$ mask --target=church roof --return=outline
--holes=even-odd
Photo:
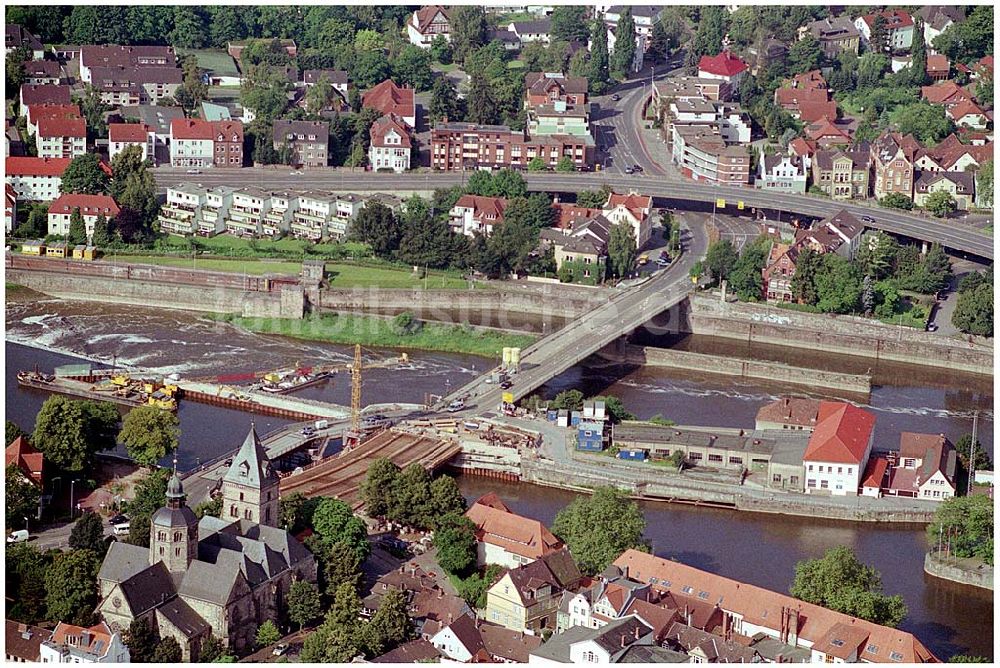
[[[277,482],[278,477],[276,472],[272,467],[264,449],[253,426],[252,427],[229,469],[223,478],[223,482],[228,482],[236,484],[258,488],[262,488],[264,483]]]
[[[148,567],[149,559],[149,548],[122,542],[112,542],[98,574],[98,580],[118,582],[123,582]]]
[[[164,616],[174,627],[178,629],[188,638],[197,638],[211,629],[210,625],[192,608],[180,598],[175,598],[158,608],[157,613]]]
[[[199,559],[192,561],[183,576],[178,593],[183,598],[191,598],[224,606],[229,601],[232,591],[243,576],[240,566],[241,557],[231,552],[226,551],[219,555],[219,559],[214,563],[203,561]]]
[[[185,505],[176,508],[162,507],[156,510],[151,519],[151,523],[155,526],[164,527],[185,527],[196,524],[198,521],[193,511]]]
[[[162,560],[127,579],[119,584],[120,589],[128,604],[133,616],[137,617],[149,610],[155,608],[175,596],[176,592],[171,576]]]

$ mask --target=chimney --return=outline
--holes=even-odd
[[[405,568],[402,564],[399,568],[399,573],[402,574],[405,572]]]
[[[794,647],[798,645],[799,609],[790,609],[789,612],[788,639],[788,644]]]
[[[637,624],[634,629],[634,637],[637,642],[640,638],[640,628]]]
[[[620,639],[620,644],[621,648],[625,648],[626,646],[626,638],[627,636],[623,634]]]
[[[87,647],[91,644],[91,638],[92,634],[89,629],[82,630],[81,638],[82,638],[81,642],[82,646]]]
[[[448,625],[452,624],[453,622],[453,615],[450,611],[447,616],[448,621]]]

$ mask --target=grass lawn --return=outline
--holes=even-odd
[[[200,259],[196,261],[189,257],[142,256],[119,255],[106,256],[102,259],[123,263],[142,264],[151,264],[201,270],[220,271],[259,275],[267,273],[274,273],[298,275],[301,269],[301,263],[289,261],[266,261],[251,259]]]
[[[885,324],[894,325],[900,325],[922,330],[926,328],[929,312],[927,307],[914,303],[908,298],[904,297],[900,302],[896,312],[892,317],[879,317],[878,319]]]
[[[409,270],[391,267],[374,267],[328,262],[326,266],[327,280],[331,287],[338,288],[370,287],[393,288],[404,288],[451,289],[466,289],[468,285],[467,281],[456,275],[428,271],[426,279],[420,279]]]
[[[519,334],[507,334],[491,331],[474,330],[468,327],[425,322],[417,332],[400,334],[394,329],[392,319],[354,315],[331,314],[315,316],[301,320],[269,318],[245,318],[225,315],[215,317],[256,333],[281,335],[299,339],[344,344],[359,344],[367,346],[419,350],[429,350],[470,354],[493,358],[502,353],[504,347],[526,347],[534,341],[534,336]]]
[[[275,241],[258,238],[251,246],[250,239],[223,234],[205,238],[199,238],[195,240],[198,248],[209,253],[221,255],[243,255],[251,253],[265,254],[271,251],[296,252],[300,253],[308,249],[319,255],[326,253],[346,253],[365,258],[371,253],[365,244],[352,242],[314,244],[310,242],[289,237]],[[191,246],[191,240],[175,236],[169,236],[160,241],[166,249],[179,249],[188,250]]]

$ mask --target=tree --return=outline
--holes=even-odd
[[[551,22],[550,35],[552,39],[568,42],[576,40],[577,41],[586,42],[589,35],[586,17],[586,7],[566,5],[555,6],[550,18]]]
[[[557,163],[555,171],[562,173],[573,173],[576,169],[575,165],[572,159],[567,156],[563,156]]]
[[[713,278],[720,281],[724,280],[731,274],[737,263],[739,256],[732,244],[729,240],[722,240],[714,242],[710,245],[706,254],[705,263]]]
[[[152,467],[178,447],[180,433],[179,420],[175,414],[153,406],[142,406],[133,409],[125,416],[118,439],[125,444],[128,454],[142,466]]]
[[[13,527],[23,522],[23,518],[29,518],[38,514],[39,507],[40,491],[37,485],[26,477],[16,464],[12,463],[5,468],[5,515],[7,527]]]
[[[451,49],[454,61],[465,64],[466,59],[479,47],[486,43],[489,28],[485,12],[482,6],[462,5],[454,8],[451,14],[450,22],[451,32]]]
[[[394,78],[403,84],[409,85],[419,91],[431,90],[434,80],[431,65],[431,56],[428,51],[412,44],[407,44],[400,52],[392,62],[393,74]]]
[[[214,634],[210,634],[205,640],[200,649],[198,660],[202,663],[207,663],[220,662],[220,659],[225,656],[226,649],[218,638]],[[135,662],[134,653],[131,660]]]
[[[875,306],[875,297],[871,275],[866,274],[863,279],[862,284],[861,303],[864,314],[869,316],[873,313]]]
[[[463,513],[466,509],[466,501],[453,477],[446,475],[440,475],[430,483],[430,500],[434,521],[435,529],[443,517],[450,513]]]
[[[976,174],[976,185],[979,202],[983,207],[992,207],[993,203],[993,160],[991,159],[984,162]]]
[[[549,404],[549,408],[555,410],[561,410],[574,411],[581,410],[583,406],[584,396],[582,392],[574,389],[560,391]]]
[[[429,527],[432,522],[431,514],[432,510],[430,491],[430,474],[418,463],[414,462],[403,469],[393,484],[393,504],[390,515],[391,519],[402,523],[406,525],[420,528]]]
[[[289,619],[298,625],[300,630],[307,624],[318,618],[321,613],[321,604],[318,589],[314,584],[304,580],[296,580],[290,587],[288,599],[288,609]]]
[[[465,574],[476,565],[476,558],[477,542],[475,533],[476,528],[473,522],[460,513],[453,512],[440,517],[434,536],[433,542],[437,552],[437,563],[449,574],[461,575]]]
[[[104,540],[104,527],[100,516],[94,512],[86,511],[74,524],[68,541],[69,547],[74,550],[89,550],[100,558],[106,553],[107,545]]]
[[[132,663],[148,663],[152,661],[159,641],[158,635],[149,625],[146,619],[140,618],[132,621],[124,635],[123,640],[129,650],[130,659]],[[205,657],[205,648],[202,647],[201,661],[212,661]]]
[[[497,196],[511,199],[527,196],[527,185],[523,176],[513,169],[508,168],[504,168],[492,174],[493,190]]]
[[[27,542],[7,545],[5,552],[5,581],[8,600],[7,607],[7,617],[30,623],[46,620],[46,600],[45,577],[51,561],[51,553],[44,554],[32,544]]]
[[[927,58],[926,47],[924,39],[924,26],[923,21],[918,19],[915,22],[910,50],[911,58],[909,67],[905,70],[906,74],[906,79],[909,85],[916,87],[922,86],[928,83],[927,66]]]
[[[338,589],[334,599],[334,605],[327,614],[323,623],[305,639],[300,657],[301,661],[309,663],[348,663],[364,651],[359,636],[361,624],[358,620],[361,606],[361,602],[353,588],[345,585]]]
[[[100,248],[106,247],[110,244],[112,239],[111,235],[110,226],[108,221],[104,214],[100,214],[95,221],[93,232],[91,239],[92,244]]]
[[[882,593],[882,578],[875,569],[860,562],[851,548],[842,546],[828,550],[822,558],[804,560],[797,563],[795,579],[790,592],[796,598],[879,624],[896,628],[907,615],[907,608],[901,596],[888,596]]]
[[[955,200],[949,191],[937,191],[930,194],[925,201],[924,208],[936,217],[941,218],[947,217],[956,211],[957,207]]]
[[[872,52],[886,52],[890,50],[890,45],[889,41],[890,35],[887,25],[887,18],[880,13],[876,15],[873,23],[869,42]]]
[[[788,53],[788,59],[789,73],[793,75],[801,74],[818,68],[823,60],[823,54],[821,46],[816,38],[809,32],[804,37],[793,44]]]
[[[624,405],[620,398],[611,395],[607,396],[597,396],[592,399],[595,401],[603,401],[605,404],[605,409],[610,422],[613,424],[618,424],[624,420],[633,420],[637,417],[625,409]]]
[[[610,187],[606,185],[599,190],[593,191],[582,191],[577,193],[576,202],[577,206],[591,208],[599,208],[604,206],[612,192]]]
[[[962,466],[966,471],[979,470],[992,470],[993,466],[989,455],[983,447],[981,443],[977,438],[974,459],[974,466],[971,462],[970,457],[973,457],[972,452],[972,434],[965,434],[956,441],[955,446],[956,453]]]
[[[352,77],[356,85],[362,89],[368,89],[390,77],[391,71],[390,65],[382,51],[366,51],[358,54],[354,66]]]
[[[176,6],[174,10],[174,27],[170,34],[169,43],[178,47],[198,49],[204,47],[208,41],[208,32],[203,14],[202,8],[194,6]]]
[[[165,493],[168,480],[172,473],[171,469],[154,469],[138,481],[134,489],[134,497],[128,506],[130,530],[127,542],[131,544],[145,547],[149,546],[150,517],[158,509],[166,504],[166,498]]]
[[[611,228],[607,251],[610,273],[616,277],[624,277],[632,270],[636,251],[636,243],[631,226],[625,223],[617,223]]]
[[[82,471],[89,467],[94,453],[115,447],[115,438],[120,417],[114,405],[107,402],[81,401],[72,400],[60,395],[52,395],[46,400],[38,414],[33,435],[34,445],[43,452],[47,461],[67,471],[74,472]]]
[[[366,626],[369,633],[368,645],[369,653],[374,655],[383,653],[409,640],[413,634],[413,625],[408,616],[408,605],[407,600],[403,592],[393,589],[382,596],[378,609]]]
[[[911,210],[913,207],[913,202],[909,197],[901,193],[891,193],[878,200],[879,205],[885,208],[893,208],[907,210]]]
[[[675,45],[674,40],[667,30],[661,18],[655,21],[653,25],[650,41],[650,45],[647,49],[647,56],[651,57],[654,63],[667,59]]]
[[[399,467],[388,458],[377,458],[370,464],[364,481],[360,489],[366,511],[370,517],[384,517],[388,515],[393,501],[392,491],[394,483],[400,472]]]
[[[95,153],[87,153],[73,159],[63,173],[59,188],[61,193],[90,194],[90,195],[107,193],[109,184],[109,178],[106,172],[102,169],[99,155]]]
[[[32,59],[32,53],[24,46],[12,50],[8,54],[5,68],[6,94],[6,99],[15,99],[21,86],[26,81],[26,75],[24,66],[24,62]]]
[[[496,100],[489,80],[481,74],[476,74],[471,77],[469,92],[467,98],[467,109],[466,118],[468,122],[480,124],[494,124],[499,120]]]
[[[322,545],[318,546],[318,551],[313,553],[321,556],[322,566],[322,580],[325,593],[330,596],[334,595],[338,588],[347,583],[356,589],[360,586],[362,579],[362,574],[360,569],[361,561],[358,557],[356,550],[346,543],[338,542],[325,549]]]
[[[945,499],[936,510],[933,521],[927,526],[927,535],[928,543],[935,546],[939,544],[953,556],[961,558],[979,558],[989,565],[993,565],[993,502],[987,495],[962,496]]]
[[[399,243],[402,233],[395,215],[391,209],[380,202],[367,204],[358,214],[352,226],[351,236],[356,240],[367,243],[375,255],[381,257],[387,257],[398,248]]]
[[[259,648],[267,647],[277,642],[281,639],[281,634],[272,620],[268,619],[258,626],[256,636],[256,643]]]
[[[108,132],[105,114],[113,108],[103,103],[99,92],[92,87],[88,85],[82,98],[76,98],[85,121],[89,140],[107,136]]]
[[[55,555],[52,565],[46,570],[45,577],[47,619],[56,620],[77,625],[85,626],[90,625],[97,602],[97,583],[96,578],[99,567],[97,556],[89,550],[72,550]]]
[[[624,492],[611,487],[597,488],[591,497],[580,497],[559,512],[552,527],[552,532],[566,543],[581,571],[587,575],[594,575],[601,572],[624,551],[633,548],[649,552],[649,547],[642,537],[645,527],[645,520],[637,503],[628,499]]]
[[[41,204],[30,205],[30,210],[26,222],[19,225],[14,231],[14,236],[20,238],[38,238],[43,237],[47,234],[48,226],[48,206]]]
[[[986,55],[993,55],[993,13],[990,6],[974,6],[964,22],[955,22],[933,40],[935,50],[948,56],[952,62],[971,63]]]
[[[865,235],[855,260],[862,273],[876,280],[880,280],[892,274],[894,265],[899,249],[899,244],[889,235],[881,231]]]
[[[364,561],[370,552],[370,546],[367,540],[367,531],[364,521],[360,518],[354,515],[350,507],[341,500],[330,498],[323,498],[317,507],[313,515],[312,523],[314,531],[325,545],[330,546],[336,543],[344,543],[353,549],[359,561]]]
[[[176,639],[171,636],[169,636],[160,640],[156,646],[151,659],[151,663],[174,664],[182,662],[182,650]]]
[[[445,121],[461,121],[463,117],[457,91],[452,81],[446,76],[439,76],[433,81],[430,108],[431,125]]]
[[[617,24],[615,50],[612,55],[611,68],[615,75],[626,79],[632,73],[636,51],[636,42],[635,23],[631,13],[631,7],[626,5],[622,10]]]
[[[610,71],[609,52],[607,38],[607,30],[602,21],[594,21],[591,39],[590,71],[588,77],[591,90],[596,94],[601,94],[607,90],[610,78]]]
[[[951,318],[952,324],[961,331],[980,336],[993,337],[993,317],[994,291],[992,282],[982,284],[972,289],[961,292],[958,297],[956,306]]]
[[[431,41],[430,52],[433,58],[442,65],[449,65],[452,61],[452,54],[451,47],[447,39],[444,35],[438,35]]]
[[[912,134],[923,144],[935,144],[953,132],[955,126],[946,115],[944,106],[932,104],[924,100],[896,107],[889,113],[889,120],[901,134]]]
[[[767,237],[761,236],[753,242],[746,245],[728,278],[729,285],[732,290],[741,300],[748,301],[760,300],[763,290],[762,270],[769,254],[770,242]]]
[[[709,5],[700,7],[697,24],[697,30],[693,45],[689,50],[696,64],[699,57],[706,55],[715,55],[721,50],[723,38],[726,31],[726,10],[720,6]]]
[[[841,313],[851,313],[856,309],[861,295],[861,285],[857,270],[846,258],[832,253],[828,253],[823,255],[820,261],[820,266],[815,278],[817,301],[816,305],[824,312]]]

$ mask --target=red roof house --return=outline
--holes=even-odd
[[[72,160],[68,158],[11,157],[10,157],[5,159],[5,172],[7,176],[61,176]]]
[[[44,455],[33,447],[24,435],[20,435],[5,449],[5,466],[15,465],[27,478],[35,483],[40,487],[44,484]]]
[[[478,544],[478,563],[496,563],[514,568],[522,564],[529,563],[563,549],[563,543],[549,531],[541,522],[515,514],[504,507],[503,509],[477,502],[468,509],[465,514],[475,525]]]
[[[41,118],[78,118],[82,116],[78,105],[74,104],[36,104],[28,106],[26,115],[29,126],[34,126]]]
[[[362,107],[377,109],[384,115],[394,114],[399,117],[411,127],[416,127],[416,112],[414,94],[414,90],[410,88],[400,88],[391,79],[387,79],[366,92],[362,97]]]
[[[866,463],[872,440],[875,418],[871,413],[847,403],[824,401],[820,404],[816,428],[811,436],[803,458],[804,462],[828,462],[860,466]]]
[[[715,56],[702,56],[699,62],[699,76],[712,75],[717,78],[731,79],[744,72],[750,67],[747,64],[727,50]]]
[[[84,217],[91,216],[96,217],[103,214],[106,218],[111,219],[119,214],[120,208],[112,197],[107,195],[92,195],[64,193],[50,204],[48,211],[49,215],[71,215],[74,210],[79,208]]]
[[[32,105],[47,104],[57,104],[68,105],[71,103],[70,88],[68,85],[36,85],[22,84],[20,91],[20,104],[22,110]]]
[[[108,125],[109,129],[109,141],[114,142],[137,142],[142,143],[147,141],[148,137],[148,133],[154,131],[151,127],[141,123],[116,123]]]
[[[38,119],[37,128],[37,136],[46,138],[65,137],[86,138],[86,126],[85,121],[81,118],[72,118],[47,117]]]

